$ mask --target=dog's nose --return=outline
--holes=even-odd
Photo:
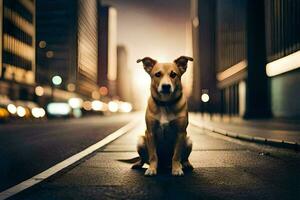
[[[162,87],[162,92],[165,93],[169,93],[171,88],[171,85],[169,84],[163,84]]]

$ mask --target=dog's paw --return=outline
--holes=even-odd
[[[175,168],[177,169],[172,169],[172,175],[175,176],[183,176],[184,174],[183,170],[180,168]]]
[[[188,161],[187,161],[183,163],[182,166],[184,170],[191,171],[194,169],[193,165]]]
[[[153,176],[157,174],[157,170],[155,168],[151,168],[149,167],[145,172],[145,174],[143,175],[148,176]]]

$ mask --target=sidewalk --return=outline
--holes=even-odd
[[[277,155],[269,156],[258,153],[264,150],[255,151],[246,145],[236,143],[217,137],[213,137],[201,129],[194,126],[189,126],[188,130],[188,134],[193,141],[193,151],[190,158],[191,163],[194,165],[194,171],[187,173],[182,177],[172,177],[169,172],[159,172],[157,176],[153,177],[145,177],[144,172],[147,166],[142,170],[132,170],[130,164],[118,161],[121,159],[128,159],[137,156],[136,149],[137,136],[144,133],[144,127],[142,123],[140,126],[135,128],[108,145],[101,148],[87,157],[39,184],[16,195],[9,198],[14,200],[67,199],[85,200],[114,199],[189,199],[224,200],[235,199],[239,200],[250,199],[272,200],[277,199],[288,199],[295,200],[300,198],[299,187],[300,172],[298,169],[300,162],[299,156],[292,152],[293,156],[288,156],[284,159],[279,159]]]
[[[277,146],[290,148],[299,150],[300,138],[300,121],[293,121],[273,119],[267,120],[247,120],[225,117],[222,118],[218,117],[211,117],[207,114],[203,116],[199,113],[190,113],[190,122],[195,125],[202,128],[207,129],[220,134],[240,139],[256,142],[269,144]]]

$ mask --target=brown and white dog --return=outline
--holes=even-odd
[[[146,129],[145,136],[141,136],[138,141],[137,150],[141,159],[135,163],[131,168],[142,168],[145,163],[149,164],[149,168],[145,172],[145,176],[152,176],[157,174],[157,169],[171,167],[173,176],[181,176],[184,174],[183,169],[193,169],[193,168],[188,159],[192,149],[192,142],[187,136],[186,130],[188,123],[187,101],[182,91],[181,77],[186,71],[188,61],[193,61],[192,58],[185,56],[181,56],[172,63],[159,63],[155,60],[149,57],[137,60],[138,63],[142,61],[145,71],[151,76],[151,96],[148,101],[148,106],[146,112]]]

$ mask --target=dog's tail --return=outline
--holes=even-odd
[[[118,161],[131,164],[135,163],[141,160],[139,156],[136,157],[128,159],[119,159],[116,161]]]

